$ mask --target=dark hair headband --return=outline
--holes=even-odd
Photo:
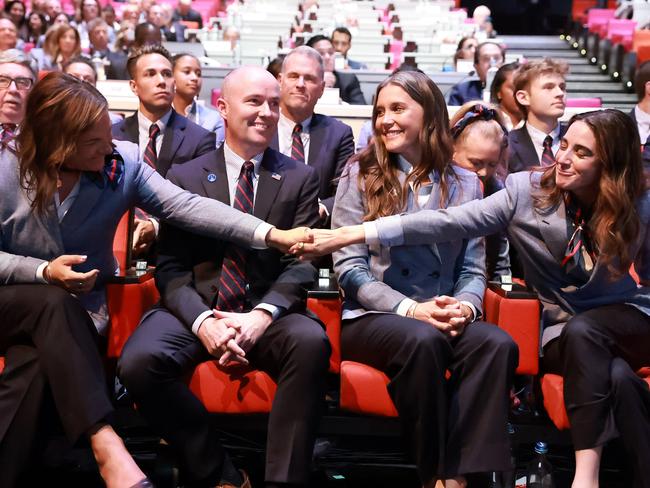
[[[454,140],[456,140],[467,126],[477,121],[486,121],[495,120],[504,132],[504,139],[507,143],[508,130],[500,123],[497,112],[493,109],[480,104],[477,104],[472,107],[464,115],[451,129],[451,134]]]

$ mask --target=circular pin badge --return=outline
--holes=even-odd
[[[215,174],[211,173],[207,175],[207,179],[209,182],[213,182],[216,181],[217,178]]]

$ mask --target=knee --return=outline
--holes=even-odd
[[[55,311],[64,310],[77,309],[85,312],[79,300],[63,289],[57,286],[49,285],[44,285],[39,292],[39,304],[42,309]]]
[[[117,368],[117,375],[122,383],[133,393],[146,390],[154,385],[154,375],[151,373],[156,370],[160,361],[152,351],[133,344],[129,341],[125,346],[118,361]]]
[[[292,356],[296,359],[303,365],[310,365],[313,370],[318,371],[326,371],[329,366],[329,359],[331,352],[331,346],[328,338],[324,330],[314,321],[313,326],[307,327],[303,330],[296,342]]]
[[[563,356],[568,353],[567,348],[572,350],[592,339],[594,334],[593,323],[586,314],[580,314],[575,316],[570,320],[566,324],[562,330],[560,337],[560,346]]]
[[[630,391],[630,388],[635,388],[635,384],[639,381],[637,376],[626,361],[621,358],[614,358],[611,364],[610,371],[611,385],[612,391],[616,397],[620,393]]]
[[[495,326],[495,329],[489,337],[489,347],[493,349],[495,353],[508,359],[509,362],[517,363],[519,355],[518,345],[507,332]]]
[[[407,353],[412,358],[416,358],[418,362],[428,361],[429,362],[437,362],[446,357],[452,351],[448,341],[443,333],[431,326],[424,324],[420,326],[418,325],[405,330],[405,339],[403,344],[402,351]]]

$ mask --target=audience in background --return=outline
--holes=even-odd
[[[45,16],[48,21],[50,25],[54,22],[54,20],[58,15],[62,13],[62,6],[60,0],[47,0],[44,5],[44,9],[42,12],[35,9],[35,7],[33,11],[40,13]]]
[[[483,90],[491,88],[485,86],[487,77],[488,70],[492,67],[500,67],[503,63],[505,59],[505,48],[495,42],[487,41],[478,45],[474,53],[474,67],[477,78],[462,81],[452,87],[447,100],[449,105],[462,105],[468,101],[479,100],[483,98]]]
[[[325,70],[324,76],[325,86],[329,88],[338,88],[340,99],[347,103],[365,105],[366,102],[360,87],[359,81],[354,73],[348,73],[335,70],[334,61],[334,56],[335,52],[331,40],[327,36],[321,35],[316,35],[311,37],[306,45],[313,48],[322,56]]]
[[[96,18],[100,17],[100,13],[101,7],[98,0],[81,0],[81,7],[75,17],[75,23],[81,42],[82,49],[87,49],[89,45],[88,30],[88,23]]]
[[[453,59],[454,63],[454,68],[456,69],[458,60],[474,60],[474,56],[478,43],[477,39],[472,36],[467,36],[462,38],[459,42]]]
[[[30,54],[37,64],[39,70],[60,70],[63,64],[67,61],[81,54],[81,48],[79,35],[76,29],[72,26],[68,24],[51,26],[46,34],[42,49],[33,49]]]
[[[353,60],[348,57],[348,53],[352,45],[352,35],[346,27],[338,27],[333,30],[331,38],[332,44],[336,52],[341,53],[345,61],[345,67],[351,69],[368,69],[367,65],[362,62]]]
[[[110,28],[106,22],[100,18],[96,18],[88,23],[88,32],[90,43],[90,57],[98,64],[99,76],[100,79],[107,79],[128,80],[129,78],[126,66],[127,59],[126,55],[121,52],[111,50],[109,44],[109,36]]]
[[[140,48],[146,45],[158,45],[162,43],[162,36],[160,28],[148,22],[144,22],[135,26],[133,44],[129,47],[133,50]]]
[[[14,23],[10,19],[4,18],[0,18],[0,51],[17,48],[22,49],[23,41],[18,39],[18,31]]]
[[[283,62],[285,55],[280,55],[270,61],[266,68],[276,79],[278,79],[281,71]]]
[[[195,10],[191,8],[192,0],[178,0],[178,5],[173,14],[172,21],[175,22],[181,21],[196,22],[199,29],[203,29],[203,20],[201,14]]]
[[[513,82],[516,102],[525,119],[525,124],[520,128],[512,130],[509,135],[509,150],[508,169],[510,173],[526,170],[535,166],[550,166],[554,164],[554,155],[560,146],[561,130],[559,120],[564,114],[566,103],[566,76],[569,66],[564,62],[547,58],[539,61],[531,61],[520,66],[515,73]]]
[[[497,34],[492,25],[491,12],[487,6],[483,5],[479,5],[474,9],[472,17],[475,25],[475,37],[480,40],[485,39],[494,38]]]
[[[147,21],[160,29],[161,35],[166,41],[179,42],[185,42],[184,34],[186,28],[179,22],[170,23],[171,17],[168,19],[164,8],[162,5],[152,4],[147,11]]]
[[[173,57],[173,71],[175,83],[175,93],[173,103],[173,107],[176,112],[185,116],[189,120],[215,134],[217,148],[221,145],[225,138],[225,131],[223,119],[217,110],[206,107],[204,103],[196,103],[202,87],[202,71],[199,59],[190,54],[182,53]]]
[[[288,53],[283,62],[280,77],[280,115],[277,134],[270,146],[290,157],[315,169],[319,177],[319,205],[320,225],[326,225],[332,210],[338,180],[348,159],[354,152],[354,142],[351,128],[333,117],[314,113],[314,109],[325,88],[323,60],[316,50],[307,46],[301,46]]]
[[[61,12],[57,14],[56,15],[51,22],[51,26],[68,25],[70,24],[70,19],[67,14],[63,13],[65,12]]]
[[[35,75],[32,70],[29,58],[19,50],[11,49],[0,52],[0,153],[5,150],[16,151],[13,141],[19,130],[25,114],[26,99],[35,81]]]
[[[521,111],[515,99],[514,92],[514,74],[520,64],[515,62],[502,65],[496,72],[490,91],[490,95],[491,103],[495,105],[502,114],[505,126],[509,131],[514,128],[518,128],[523,118]]]
[[[629,114],[636,126],[640,137],[643,164],[646,175],[650,174],[650,61],[646,61],[639,66],[635,74],[634,86],[637,97],[637,103]]]
[[[32,47],[41,48],[45,40],[45,35],[47,28],[47,23],[45,18],[42,13],[32,12],[28,16],[26,26],[27,27],[25,35],[22,39],[27,43],[32,44]]]
[[[5,3],[4,8],[5,15],[13,22],[17,29],[18,35],[23,40],[27,33],[26,16],[26,8],[24,3],[20,0],[12,0]]]

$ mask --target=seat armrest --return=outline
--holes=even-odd
[[[334,373],[339,373],[341,360],[340,351],[341,315],[342,304],[337,280],[332,276],[326,286],[322,283],[307,291],[307,308],[316,315],[325,324],[326,332],[330,341],[332,350],[330,358],[330,371]]]

